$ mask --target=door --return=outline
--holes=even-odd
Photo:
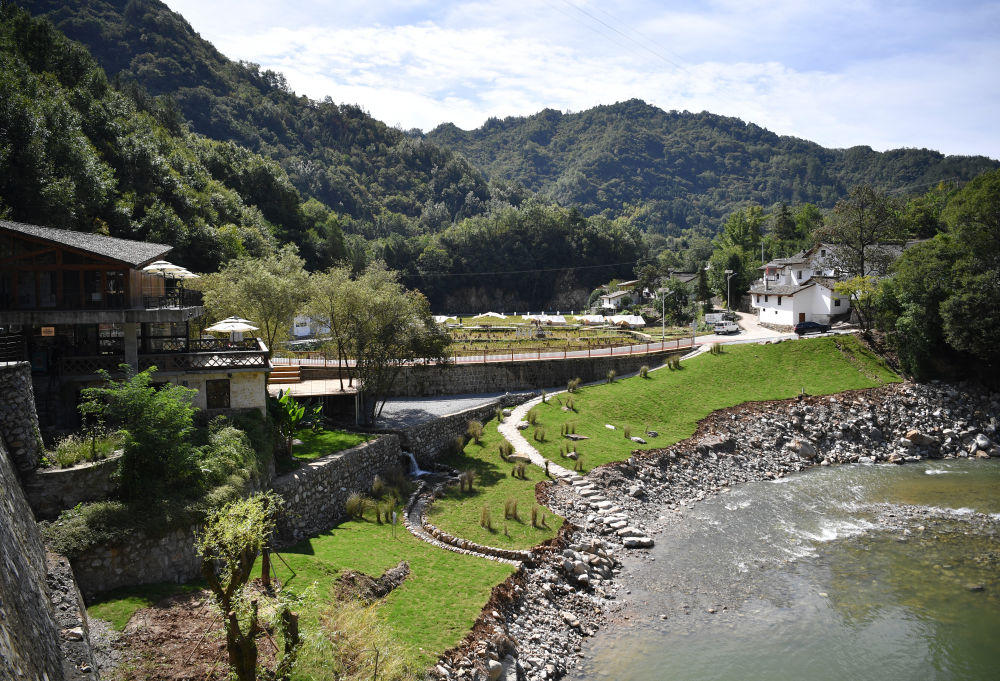
[[[801,323],[806,321],[806,315],[804,312],[800,312],[798,316],[798,322]]]

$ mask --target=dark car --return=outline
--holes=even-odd
[[[794,332],[800,336],[810,333],[824,333],[830,331],[830,327],[831,326],[812,321],[799,322],[794,327]]]

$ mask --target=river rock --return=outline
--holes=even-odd
[[[807,439],[802,438],[798,438],[791,444],[791,449],[803,459],[813,460],[818,456],[818,451],[815,445]]]
[[[638,436],[633,436],[629,439],[632,441],[639,444],[647,444],[647,441],[642,438]]]
[[[933,437],[911,428],[903,437],[919,447],[929,447],[937,443]]]

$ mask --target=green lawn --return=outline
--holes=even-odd
[[[206,587],[201,581],[188,584],[165,583],[122,588],[104,594],[86,609],[90,616],[111,622],[114,628],[119,631],[123,630],[131,617],[137,610],[151,606],[165,598],[182,593],[198,591]]]
[[[429,520],[441,529],[453,535],[485,545],[513,549],[526,549],[554,537],[563,522],[562,518],[541,506],[538,519],[540,523],[544,512],[546,527],[533,527],[531,523],[531,509],[536,504],[534,489],[538,482],[547,479],[542,469],[532,465],[526,467],[526,481],[511,476],[513,465],[502,460],[498,448],[503,439],[497,431],[497,421],[493,420],[485,426],[481,445],[470,440],[461,455],[443,459],[442,463],[462,471],[471,470],[475,472],[475,481],[472,493],[459,491],[458,485],[449,488],[446,493],[435,501],[429,511]],[[505,503],[509,497],[517,501],[518,519],[504,519]],[[480,526],[481,511],[484,506],[489,508],[493,529],[489,530]]]
[[[332,599],[334,580],[340,569],[351,568],[376,577],[403,559],[409,562],[411,573],[403,585],[392,592],[380,607],[380,613],[409,653],[410,661],[417,670],[430,666],[441,652],[455,645],[465,636],[488,599],[490,590],[513,572],[512,566],[441,549],[416,539],[401,524],[396,527],[394,538],[391,525],[379,525],[369,521],[349,521],[327,532],[281,552],[283,557],[298,574],[284,583],[293,591],[300,592],[315,584],[314,596],[301,608],[303,633],[316,630],[318,619]],[[275,561],[280,579],[287,580],[289,572],[283,563]],[[303,668],[298,676],[311,673]]]
[[[601,464],[627,458],[633,450],[667,446],[693,435],[698,422],[713,411],[746,402],[792,398],[802,390],[811,395],[830,394],[846,390],[875,387],[887,382],[897,382],[901,379],[851,336],[838,336],[763,345],[753,344],[724,346],[722,355],[704,354],[682,363],[681,370],[672,371],[665,368],[649,373],[647,380],[637,377],[584,388],[572,396],[562,394],[535,408],[546,433],[546,442],[531,441],[531,429],[523,432],[546,458],[571,468],[574,462],[561,456],[560,451],[569,441],[560,435],[562,424],[572,424],[576,433],[591,438],[576,444],[586,471]],[[631,427],[631,435],[646,438],[648,445],[640,445],[625,438],[624,427]],[[568,397],[572,398],[575,411],[561,411]],[[643,433],[648,429],[660,432],[659,438],[649,438]],[[606,424],[615,425],[615,430],[606,429]],[[838,351],[837,342],[845,349]]]
[[[303,428],[296,432],[295,436],[302,444],[293,445],[293,457],[300,460],[313,460],[328,454],[352,448],[371,439],[369,435],[344,431],[321,429],[315,432],[308,428]]]

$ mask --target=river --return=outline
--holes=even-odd
[[[853,465],[814,469],[772,482],[748,483],[698,505],[670,521],[647,556],[627,559],[621,579],[630,592],[622,595],[623,609],[617,620],[586,643],[583,661],[568,678],[664,681],[817,681],[851,679],[857,681],[982,680],[1000,677],[1000,461],[942,460],[904,466]]]

